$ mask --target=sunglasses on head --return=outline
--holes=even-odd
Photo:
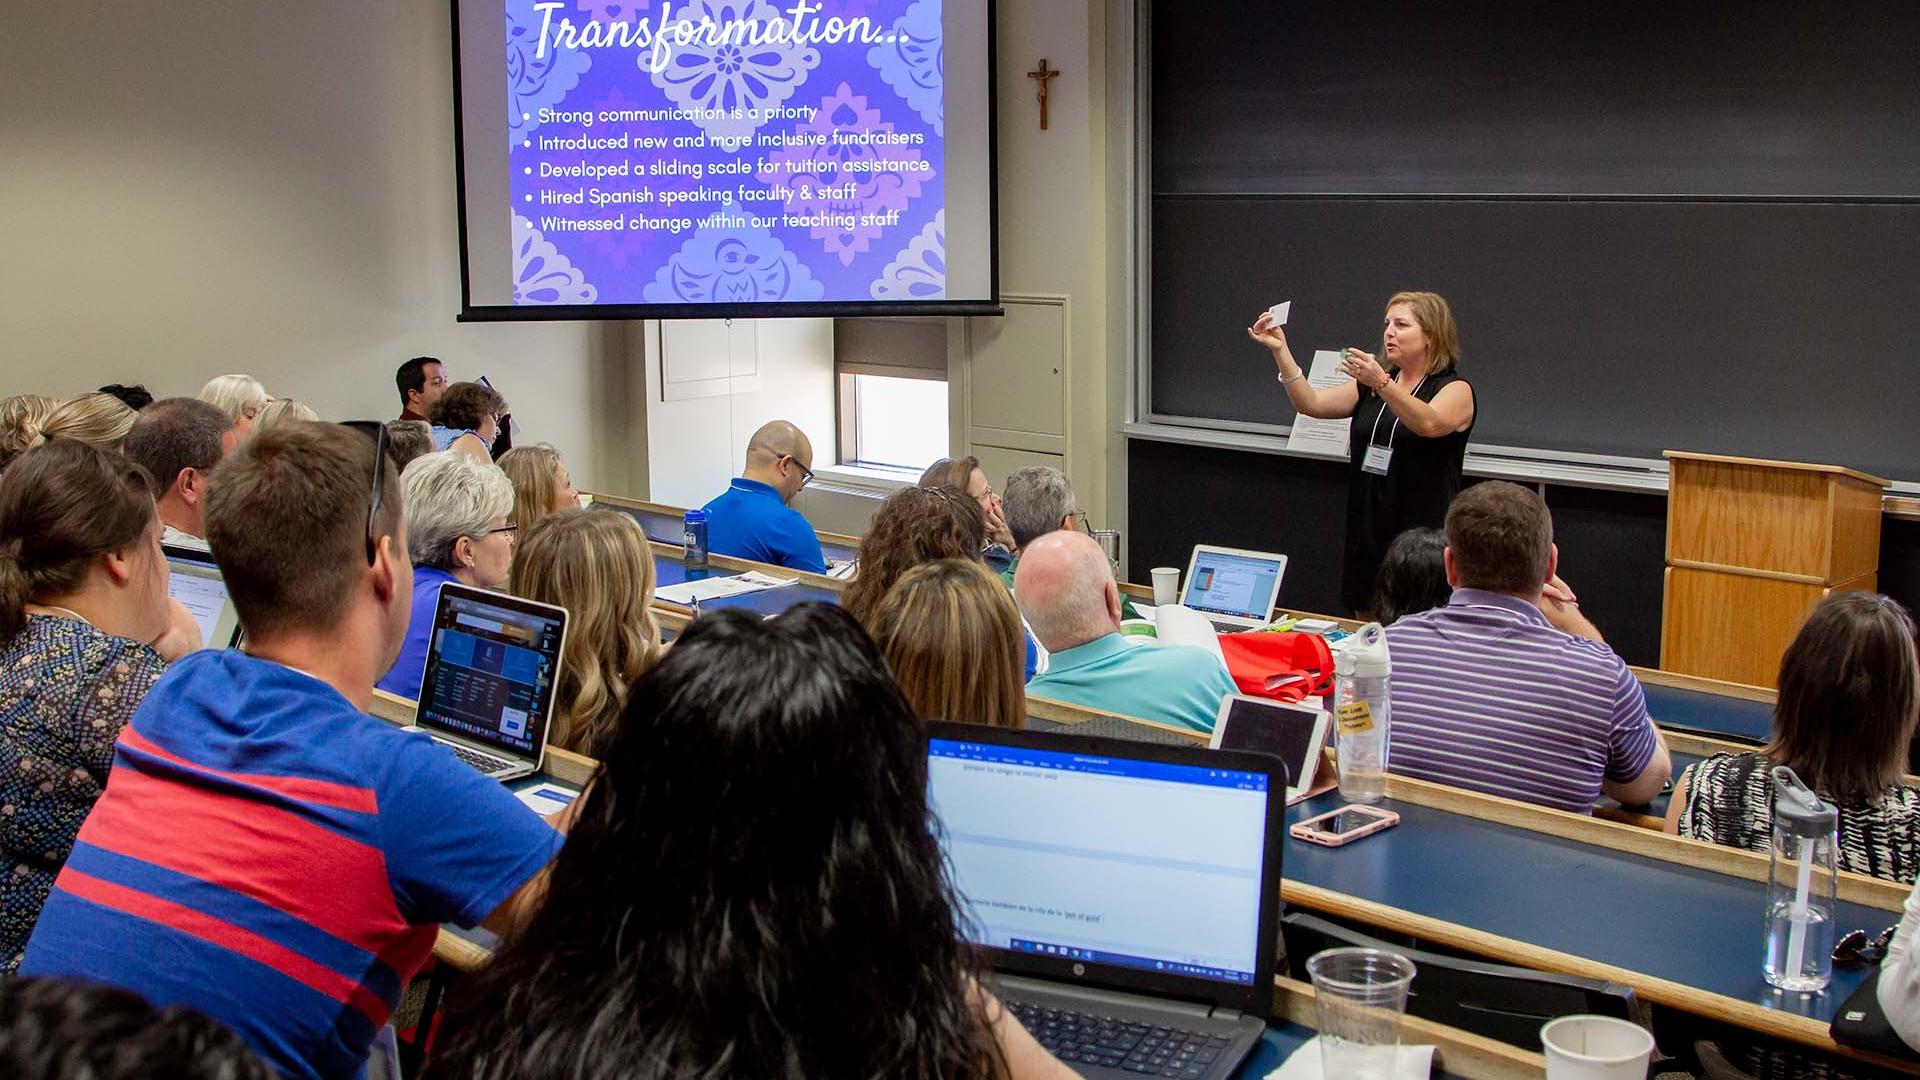
[[[366,520],[365,537],[366,558],[369,566],[374,565],[377,555],[378,537],[375,531],[376,522],[383,502],[385,465],[388,455],[388,431],[385,423],[380,421],[357,420],[353,421],[342,421],[341,425],[361,432],[374,439],[376,450],[373,460],[369,508]]]

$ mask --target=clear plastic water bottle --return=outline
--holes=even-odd
[[[1768,983],[1783,990],[1816,993],[1826,990],[1831,980],[1837,889],[1837,810],[1803,785],[1791,769],[1781,766],[1770,771],[1775,790],[1770,874],[1765,913],[1765,948],[1762,973]]]
[[[706,571],[709,566],[709,515],[704,509],[691,509],[685,512],[683,528],[684,564],[688,571]]]
[[[1341,644],[1335,659],[1336,682],[1334,707],[1335,741],[1339,793],[1343,799],[1358,803],[1374,803],[1383,799],[1389,751],[1390,699],[1390,658],[1383,627],[1370,622]]]

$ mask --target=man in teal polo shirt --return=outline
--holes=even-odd
[[[728,490],[704,506],[710,516],[709,549],[711,553],[824,574],[827,568],[818,538],[808,519],[787,505],[811,480],[813,452],[809,439],[800,429],[786,421],[770,421],[755,432],[748,445],[743,475],[732,480]]]
[[[1023,547],[1016,574],[1016,599],[1036,638],[1051,655],[1048,670],[1028,683],[1029,693],[1101,711],[1129,716],[1210,733],[1222,698],[1236,689],[1224,666],[1212,653],[1198,647],[1137,644],[1120,634],[1121,602],[1107,559],[1096,541],[1085,533],[1055,530]]]

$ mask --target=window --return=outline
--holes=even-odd
[[[947,377],[947,326],[943,320],[883,317],[838,319],[835,323],[835,368],[838,379],[839,464],[917,473],[950,453],[949,404]]]
[[[841,446],[843,463],[907,469],[918,472],[949,453],[949,412],[948,387],[944,381],[859,374],[842,376],[841,412],[851,414],[852,446]]]

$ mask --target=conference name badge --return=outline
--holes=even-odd
[[[1371,731],[1375,726],[1367,700],[1357,700],[1337,706],[1335,712],[1340,733],[1344,735],[1356,735]]]
[[[1390,447],[1384,447],[1370,444],[1363,459],[1362,467],[1365,472],[1376,475],[1383,476],[1387,475],[1393,451]]]

